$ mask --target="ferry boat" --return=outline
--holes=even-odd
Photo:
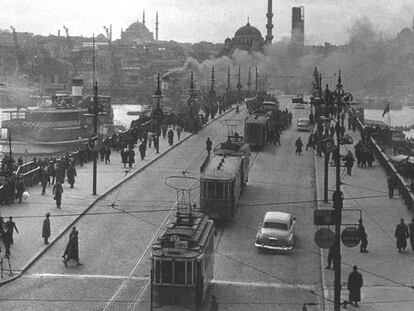
[[[17,154],[25,154],[46,155],[57,154],[66,151],[73,150],[94,135],[94,96],[83,96],[82,91],[83,83],[82,79],[73,79],[72,94],[59,94],[52,96],[51,101],[48,105],[42,105],[38,107],[31,108],[21,107],[14,110],[2,111],[6,115],[1,124],[2,129],[7,129],[7,135],[0,140],[0,144],[3,152],[9,152],[9,136],[11,140],[12,153]],[[105,135],[112,135],[114,130],[113,113],[111,102],[111,98],[107,96],[98,96],[98,134]]]

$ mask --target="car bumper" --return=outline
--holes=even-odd
[[[293,246],[274,246],[268,245],[261,243],[257,243],[256,241],[255,246],[256,248],[263,249],[274,250],[285,251],[289,251],[293,249]]]

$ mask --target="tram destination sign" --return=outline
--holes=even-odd
[[[359,232],[357,227],[347,227],[342,231],[341,238],[343,244],[348,247],[354,247],[358,245],[360,241],[360,237]]]
[[[335,223],[335,210],[331,209],[327,209],[329,210],[314,210],[314,224],[317,225],[334,225]]]

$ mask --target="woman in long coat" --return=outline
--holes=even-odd
[[[73,186],[75,182],[75,178],[77,175],[76,169],[75,168],[73,164],[70,164],[67,170],[68,183],[70,184],[70,188],[73,188]]]
[[[124,163],[124,167],[125,169],[127,162],[128,164],[128,150],[127,152],[126,148],[123,148],[121,151],[121,158],[123,165]]]
[[[72,259],[79,265],[82,265],[79,261],[79,257],[78,238],[78,232],[76,229],[75,231],[71,233],[69,241],[67,245],[63,256],[64,260],[63,260],[66,267],[67,267],[67,262]]]
[[[363,285],[363,280],[362,276],[357,270],[358,267],[355,265],[353,268],[353,272],[350,273],[348,277],[348,283],[347,287],[349,291],[349,302],[352,304],[354,301],[356,307],[361,299],[361,288]]]
[[[409,236],[408,227],[404,222],[404,220],[405,219],[401,218],[400,224],[397,225],[395,231],[395,236],[397,240],[396,242],[399,253],[400,252],[403,250],[405,251],[405,249],[407,246],[407,240]]]

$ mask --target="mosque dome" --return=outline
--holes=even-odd
[[[234,38],[241,37],[250,37],[253,39],[263,40],[263,38],[260,32],[257,28],[252,26],[248,23],[246,25],[238,29],[235,34]]]
[[[126,30],[126,32],[147,32],[148,30],[146,26],[144,24],[137,21],[137,22],[132,23]]]
[[[141,23],[137,21],[137,22],[132,23],[125,31],[121,32],[121,39],[125,40],[134,41],[138,41],[136,40],[143,42],[154,41],[153,33],[148,30],[144,23]]]

